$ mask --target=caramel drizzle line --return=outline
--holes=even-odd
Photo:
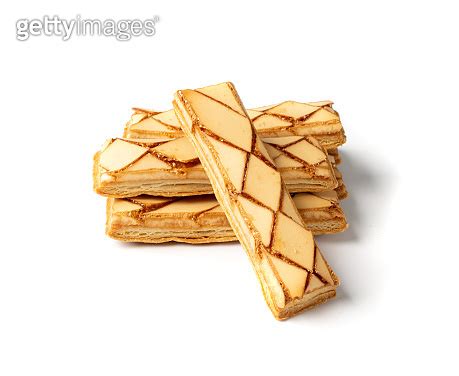
[[[240,195],[260,206],[265,208],[273,212],[271,208],[268,207],[257,199],[244,192],[245,185],[247,178],[247,173],[250,153],[258,157],[254,152],[261,155],[261,160],[270,167],[274,169],[278,173],[277,167],[270,162],[266,163],[266,158],[262,154],[257,152],[255,148],[256,147],[257,135],[255,130],[247,114],[244,115],[249,121],[251,125],[251,152],[247,154],[247,151],[219,136],[210,130],[203,124],[199,121],[200,125],[198,129],[210,137],[216,140],[245,153],[246,154],[246,158],[244,166],[243,178],[243,182]],[[231,109],[231,108],[222,102],[216,100],[214,101]],[[233,191],[237,191],[232,183]],[[239,98],[235,98],[239,103],[241,105]],[[218,155],[218,154],[212,146],[214,153]],[[225,180],[231,181],[227,176]],[[213,99],[213,98],[206,95],[209,99]],[[279,201],[282,201],[282,196],[281,197]],[[281,189],[281,195],[282,195],[283,191]]]
[[[320,286],[308,292],[310,293],[331,284],[323,278],[315,269],[315,265],[313,271],[309,271],[309,270],[294,262],[282,255],[275,253],[271,253],[268,249],[268,254],[278,258],[287,263],[297,267],[303,270],[307,273],[305,284],[303,290],[303,296],[305,295],[311,279],[312,275],[316,276],[325,286]],[[269,262],[283,290],[287,303],[293,300],[288,289],[285,285],[277,270],[269,258],[268,257],[268,262]],[[316,262],[316,252],[317,248],[315,245],[314,252],[314,265]],[[335,279],[329,269],[328,263],[326,264],[332,279]]]
[[[168,201],[162,202],[164,203],[153,204],[149,205],[136,200],[136,198],[127,198],[123,199],[126,200],[138,205],[142,206],[142,208],[140,211],[139,215],[142,215],[148,212],[155,211],[159,209],[167,206],[173,203],[178,201],[178,199],[176,198],[172,198]],[[133,211],[136,212],[136,210]]]
[[[312,175],[311,178],[316,178],[328,180],[331,178],[325,176],[319,175],[317,175],[317,168],[324,162],[327,160],[323,160],[315,164],[311,164],[292,154],[286,150],[279,148],[275,148],[281,151],[286,156],[298,162],[304,166],[301,168],[306,170]],[[327,164],[328,169],[331,173],[332,171],[331,166]],[[298,167],[292,167],[290,168],[297,169],[299,168]]]
[[[319,110],[323,108],[324,109],[330,108],[333,114],[339,116],[339,114],[329,105],[316,106],[312,105],[308,102],[303,103],[317,108],[317,110],[307,115],[296,118],[276,113],[272,113],[266,112],[280,105],[285,102],[283,102],[261,111],[259,110],[255,110],[262,113],[252,118],[246,114],[252,123],[263,115],[273,116],[289,122],[291,123],[288,125],[277,127],[272,127],[259,131],[262,132],[277,129],[282,129],[286,130],[295,126],[296,125],[300,125],[304,126],[307,124],[298,124],[303,121],[304,121]],[[131,126],[138,123],[146,118],[151,117],[164,112],[156,112],[134,107],[133,110],[139,110],[148,115],[136,123],[129,124],[129,131],[132,133]],[[221,104],[236,113],[241,114],[226,104],[197,90],[197,92],[216,102]],[[318,124],[336,124],[340,123],[340,119],[334,119],[323,122],[319,122],[308,124],[310,126]],[[181,131],[179,128],[155,118],[155,120],[159,122],[174,131]]]
[[[238,193],[238,196],[244,197],[246,199],[259,206],[269,210],[270,211],[275,214],[276,212],[261,202],[257,199],[245,192],[240,192],[242,193]]]
[[[134,164],[142,158],[147,154],[150,152],[147,150],[141,155],[137,158],[135,159],[125,166],[121,168],[116,170],[108,171],[109,174],[118,174],[122,172],[123,172]]]
[[[269,161],[262,153],[255,149],[256,141],[256,133],[252,130],[252,139],[251,152],[248,152],[240,147],[232,143],[224,138],[219,136],[209,129],[204,125],[199,127],[201,132],[205,133],[208,136],[220,142],[247,154],[246,156],[246,160],[244,168],[244,174],[242,190],[244,189],[246,179],[246,175],[249,159],[249,153],[257,157],[270,167],[278,172],[279,172],[279,168]]]
[[[279,144],[273,143],[266,141],[264,141],[265,143],[270,145],[274,147],[285,148],[286,148],[300,142],[305,139],[307,138],[303,136],[283,136],[286,137],[302,137],[298,139],[298,140],[290,142],[291,143],[281,144],[283,145]],[[281,136],[280,138],[282,138]]]
[[[133,107],[130,109],[136,113],[140,112],[145,114],[147,118],[150,115],[155,115],[163,112],[159,111],[150,110],[138,107]]]
[[[153,213],[158,210],[165,207],[177,202],[187,199],[185,196],[180,198],[172,198],[168,201],[161,203],[149,205],[136,200],[136,198],[127,198],[123,199],[138,205],[142,206],[142,210],[134,210],[129,213],[134,213],[139,212],[138,215],[141,216],[145,216],[146,214]],[[208,209],[197,211],[187,213],[194,220],[192,221],[197,221],[198,217],[206,212],[211,210],[217,207],[218,203],[217,204]]]
[[[250,158],[250,153],[247,153],[245,156],[245,161],[243,174],[243,178],[241,190],[241,196],[244,192],[245,186],[246,185],[247,177],[248,166]],[[248,197],[249,197],[255,201],[256,200],[247,194],[245,195]],[[256,201],[258,201],[257,199]]]
[[[296,118],[296,122],[303,122],[310,118],[313,114],[317,113],[320,109],[323,109],[330,113],[339,117],[339,114],[330,106],[332,105],[323,105],[316,108],[318,109],[312,112],[312,113]],[[322,122],[324,121],[319,121],[315,123],[310,123],[312,124],[321,123],[334,124],[332,123],[327,123],[329,122],[333,122],[337,121],[340,122],[340,120],[338,119],[333,119]],[[328,109],[329,108],[333,111],[329,111]],[[304,124],[302,125],[306,125],[308,124]]]
[[[317,245],[315,245],[314,250],[314,256],[313,273],[314,275],[319,278],[320,281],[326,285],[330,284],[318,273],[317,268],[317,257],[318,249]]]
[[[268,112],[270,109],[263,111],[263,113],[254,118],[253,121],[257,120],[263,116],[267,117],[271,116],[280,119],[289,123],[291,124],[281,126],[279,127],[271,127],[267,129],[274,129],[279,128],[284,129],[288,129],[295,126],[298,123],[297,118],[295,118],[291,116],[284,115],[277,113],[270,113]]]
[[[118,173],[123,172],[133,165],[147,154],[150,154],[159,159],[167,164],[172,168],[182,168],[193,167],[199,164],[199,158],[193,159],[187,162],[182,162],[169,157],[158,152],[153,148],[170,142],[173,140],[169,140],[151,143],[155,145],[151,147],[149,143],[142,142],[138,142],[132,139],[116,138],[116,139],[112,139],[111,143],[103,150],[105,150],[117,139],[127,142],[131,144],[137,145],[142,147],[149,148],[143,154],[129,163],[125,166],[119,169],[109,171],[109,173]],[[142,171],[148,171],[148,169]]]
[[[259,129],[255,126],[259,135],[263,137],[263,134],[270,133],[277,130],[283,130],[287,131],[292,132],[292,135],[305,136],[298,134],[299,129],[298,131],[297,127],[309,128],[320,125],[330,125],[341,124],[340,119],[331,119],[333,120],[322,121],[318,121],[311,123],[305,123],[297,121],[294,122],[289,125],[283,126],[270,127],[262,129]],[[334,132],[330,132],[324,131],[320,133],[314,134],[315,139],[316,138],[330,136],[337,136],[343,134],[343,129]],[[288,120],[289,119],[282,116],[273,114],[269,114],[278,117],[284,120]],[[342,144],[340,143],[338,146]]]
[[[245,192],[244,193],[245,184],[247,180],[247,174],[249,158],[250,154],[251,154],[220,137],[219,137],[212,132],[205,128],[200,128],[200,131],[204,133],[210,137],[237,149],[244,152],[246,160],[245,161],[243,177],[243,182],[241,192],[237,194],[262,207],[272,212],[276,219],[276,213],[270,208],[254,197]],[[223,173],[225,177],[225,185],[231,185],[231,189],[228,191],[238,192],[234,186],[231,181],[226,175],[226,173]],[[256,141],[257,137],[255,132],[252,132],[252,149],[255,149]],[[218,156],[218,154],[212,146],[206,142],[206,146],[210,149]],[[280,211],[281,203],[283,196],[283,187],[281,190],[281,196],[279,200],[279,207],[278,211]],[[282,212],[285,215],[289,218],[293,220],[290,216]],[[278,172],[277,167],[274,167],[274,171]],[[265,159],[263,155],[263,163]],[[270,167],[273,164],[269,163]]]
[[[256,134],[256,130],[254,127],[252,122],[240,100],[240,98],[235,96],[235,93],[233,89],[230,84],[230,88],[233,94],[233,96],[243,112],[243,114],[235,110],[227,104],[219,100],[197,90],[194,90],[211,100],[219,104],[245,118],[250,122],[252,133],[251,148],[250,153],[258,157],[271,167],[277,170],[277,167],[264,157],[261,152],[259,153],[255,149],[256,141],[257,139]],[[220,136],[217,135],[208,128],[204,124],[199,121],[200,125],[199,127],[203,132],[217,140],[246,153],[247,151],[234,144]],[[249,157],[246,158],[246,163],[244,167],[244,175],[243,186],[244,188],[247,166]]]
[[[310,273],[314,273],[314,270],[310,270],[302,266],[279,252],[274,251],[271,247],[265,247],[266,251],[273,256],[276,257],[289,264],[297,267]],[[276,216],[275,220],[277,226],[277,214],[276,212]],[[275,237],[273,235],[272,233],[272,238]],[[310,230],[305,230],[308,231]]]
[[[255,147],[257,139],[256,130],[250,118],[244,108],[239,98],[235,96],[234,97],[244,112],[244,114],[239,113],[226,104],[197,90],[196,91],[217,103],[245,118],[249,121],[252,130],[251,135],[251,147],[250,154],[254,155],[260,159],[266,164],[278,172],[278,168],[265,157],[262,153],[257,151]],[[202,132],[218,141],[223,143],[229,146],[237,149],[247,154],[247,151],[220,136],[219,136],[207,127],[199,120],[199,127]],[[244,189],[246,179],[246,175],[249,158],[249,156],[246,156],[246,160],[244,168],[244,174],[242,190]],[[233,94],[234,96],[234,90],[230,88]]]
[[[290,158],[302,164],[310,170],[312,171],[310,172],[315,174],[316,167],[319,167],[320,164],[327,161],[327,155],[323,150],[317,149],[319,150],[323,153],[324,153],[326,157],[322,160],[314,164],[312,164],[294,155],[285,149],[291,146],[304,140],[304,141],[308,142],[311,146],[316,147],[310,143],[309,143],[305,137],[297,142],[284,146],[274,145],[276,144],[269,144]],[[329,169],[331,169],[330,165],[329,167],[328,165]]]
[[[268,112],[285,103],[285,101],[264,110],[263,111],[255,110],[263,113],[252,119],[253,121],[264,115],[271,115],[280,119],[289,121],[292,124],[284,128],[288,128],[295,125],[300,122],[307,120],[311,116],[321,109],[327,107],[331,107],[331,105],[327,105],[315,106],[308,102],[298,102],[300,103],[308,105],[312,107],[316,107],[316,110],[308,114],[303,115],[299,117],[296,117],[285,115],[275,112],[274,113]],[[338,113],[333,113],[336,114]]]
[[[266,251],[273,256],[278,258],[289,264],[293,265],[301,269],[306,271],[308,274],[307,279],[311,273],[317,276],[321,282],[325,285],[330,284],[316,271],[317,257],[317,246],[314,242],[313,268],[312,271],[305,268],[289,258],[282,254],[273,250],[272,245],[274,236],[274,232],[277,224],[278,213],[281,213],[293,220],[292,218],[281,211],[281,209],[285,195],[284,190],[286,186],[282,185],[280,198],[279,203],[279,208],[275,214],[274,212],[275,218],[274,216],[273,224],[271,230],[271,236],[270,240],[269,247],[265,247]],[[303,290],[303,296],[306,291],[308,285],[306,284]],[[278,280],[282,282],[282,278],[278,275]],[[277,271],[277,269],[272,265],[273,269]],[[286,287],[281,284],[284,290]],[[290,295],[288,294],[289,299],[291,299]],[[302,227],[305,228],[304,224]]]
[[[184,168],[191,167],[195,166],[199,164],[199,158],[195,158],[190,160],[186,162],[179,161],[157,151],[153,149],[152,149],[148,152],[169,165],[174,168],[178,167],[179,168]]]
[[[289,258],[282,254],[273,250],[272,247],[273,240],[278,218],[278,213],[282,213],[292,220],[294,220],[281,210],[285,194],[285,186],[282,184],[279,201],[278,208],[275,212],[255,198],[242,191],[240,195],[260,206],[270,210],[274,216],[271,231],[270,241],[268,247],[264,247],[267,253],[282,260],[287,263],[297,267],[307,272],[307,279],[312,274],[316,275],[324,285],[330,284],[316,271],[316,255],[317,247],[314,243],[313,267],[312,271],[305,268]],[[291,301],[292,299],[287,287],[285,286],[276,269],[271,262],[271,267],[276,273],[276,275],[284,291],[287,301]],[[250,221],[248,224],[251,229],[253,236],[257,234],[253,233],[255,227]],[[260,241],[258,231],[255,229],[258,234],[255,238],[257,242],[262,244],[261,239]],[[307,288],[307,284],[303,290],[303,295]],[[246,215],[242,217],[246,220]]]
[[[129,128],[134,125],[138,124],[142,121],[148,118],[152,118],[156,121],[165,126],[171,130],[176,131],[181,129],[179,128],[178,128],[168,123],[166,123],[156,118],[153,117],[155,116],[166,112],[168,111],[150,111],[150,110],[133,107],[132,110],[135,111],[139,111],[145,115],[143,118],[135,123],[131,123],[129,124]],[[132,119],[132,116],[136,114],[135,112],[131,117]]]
[[[211,130],[204,125],[205,124],[200,123],[199,130],[204,133],[208,136],[231,147],[239,150],[245,153],[251,153],[234,144],[220,136],[216,134]]]
[[[325,155],[328,160],[329,154],[326,148],[322,146],[318,140],[313,136],[315,135],[304,135],[305,140],[312,146],[325,154]],[[314,142],[315,140],[318,144],[317,146]]]
[[[158,114],[155,114],[148,117],[151,117],[156,121],[170,129],[174,131],[181,130],[181,129],[174,126],[172,124],[166,123],[156,118],[153,117],[160,113],[156,113]],[[163,111],[166,112],[168,111]],[[162,111],[161,113],[163,113]]]
[[[119,140],[132,144],[150,149],[161,145],[169,142],[172,140],[156,141],[154,140],[156,139],[152,139],[151,138],[152,142],[147,142],[137,141],[136,139],[122,138],[117,137],[117,138],[112,139],[112,143],[113,142],[118,139]]]
[[[202,92],[198,90],[193,90],[213,101],[221,105],[222,105],[228,109],[240,115],[240,116],[244,116],[244,111],[240,101],[237,101],[238,103],[241,108],[242,113],[234,109],[227,104],[221,101]],[[245,114],[246,117],[248,115],[246,114]],[[249,119],[250,121],[250,118]]]
[[[256,142],[258,137],[255,129],[252,122],[245,109],[241,102],[240,98],[233,85],[230,83],[228,85],[234,97],[240,106],[244,111],[246,117],[250,123],[252,131],[251,155],[255,149]],[[273,224],[271,229],[270,246],[273,240],[274,234],[275,225],[277,221],[277,213],[281,212],[285,215],[292,220],[294,220],[281,211],[282,204],[284,196],[284,191],[285,187],[282,182],[278,206],[277,210],[273,213],[274,217]],[[270,208],[263,204],[257,199],[243,192],[239,194],[244,197],[249,198],[257,204],[273,212]],[[242,192],[244,188],[247,176],[247,167],[249,158],[246,158],[246,162],[244,168],[244,174]],[[228,146],[234,147],[245,152],[244,150],[228,142]],[[218,100],[214,100],[226,107],[229,107]],[[198,127],[203,131],[209,130],[208,128]],[[288,259],[291,263],[296,264],[293,261]],[[275,171],[279,173],[276,166]],[[268,250],[272,251],[271,246]],[[221,138],[221,140],[226,141],[225,139]],[[210,130],[209,133],[214,134]],[[215,99],[210,97],[209,97],[211,99]],[[302,140],[300,139],[298,142]]]
[[[293,300],[289,290],[280,276],[279,272],[278,271],[268,256],[267,260],[271,267],[271,268],[275,275],[283,291],[285,300],[287,304]],[[266,248],[265,246],[265,250],[266,249],[268,254],[271,254]],[[276,221],[277,216],[276,214],[275,219]],[[304,292],[303,290],[303,294],[304,296]]]
[[[271,208],[268,207],[255,198],[244,192],[245,185],[247,178],[247,173],[249,158],[249,156],[255,149],[257,139],[257,135],[255,129],[240,100],[232,85],[228,85],[233,94],[233,96],[244,111],[245,112],[245,116],[248,120],[251,126],[252,135],[251,144],[251,153],[247,153],[246,151],[223,138],[216,135],[201,123],[201,122],[198,118],[197,121],[198,129],[205,134],[224,143],[228,146],[244,152],[246,156],[245,160],[243,176],[243,182],[241,192],[237,194],[256,204],[267,209],[272,212],[274,217],[271,231],[270,244],[272,244],[274,224],[277,217],[277,213],[273,212]],[[226,175],[223,168],[223,174],[225,178],[225,185],[230,184],[232,189],[228,189],[229,192],[236,192],[237,191],[231,181]],[[186,99],[181,96],[181,98],[187,109],[195,116],[197,116]],[[219,157],[213,146],[204,140],[211,152]],[[254,236],[253,229],[255,227],[251,221],[248,221],[249,228],[251,228],[252,236]],[[279,206],[283,195],[283,186],[280,193]],[[229,107],[219,101],[215,100],[217,102],[226,107]],[[259,240],[256,235],[255,239],[259,242]],[[277,168],[274,169],[278,174]],[[266,159],[263,155],[263,161]],[[196,125],[193,122],[192,126]],[[247,216],[244,216],[244,221],[245,219]],[[208,97],[212,99],[214,98]]]
[[[251,143],[250,154],[252,154],[255,149],[256,142],[257,140],[257,136],[252,123],[248,117],[247,114],[245,115],[249,122],[251,127]],[[247,179],[248,165],[250,160],[250,156],[251,155],[247,154],[245,161],[243,176],[243,182],[241,190],[241,194],[244,191]],[[252,196],[246,195],[250,197]]]
[[[310,273],[308,273],[306,279],[303,291],[304,291],[303,294],[305,294],[309,285],[312,274]]]
[[[273,169],[280,173],[280,172],[282,169],[276,166],[273,157],[273,162],[272,162],[267,158],[264,156],[262,152],[257,149],[256,148],[256,144],[255,144],[252,152],[250,153],[257,157],[261,160],[267,165]],[[257,136],[257,137],[261,143],[262,144],[263,144],[263,140]],[[269,156],[269,153],[266,149],[266,152]]]
[[[276,228],[278,217],[278,213],[281,212],[293,221],[295,221],[291,217],[282,212],[281,209],[283,204],[284,194],[284,186],[282,185],[280,194],[278,207],[275,213],[274,212],[274,217],[273,222],[271,228],[271,233],[269,245],[269,250],[272,250],[272,245],[274,237],[274,232]]]

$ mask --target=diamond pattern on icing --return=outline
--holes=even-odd
[[[290,153],[296,157],[301,159],[307,163],[313,165],[317,164],[326,160],[328,156],[324,152],[304,139],[296,143],[285,148],[284,150]]]
[[[337,113],[330,111],[325,108],[321,108],[310,116],[305,120],[305,123],[322,122],[330,122],[334,120],[339,120],[339,117]]]
[[[153,148],[154,151],[167,157],[185,163],[198,159],[198,157],[193,147],[187,139],[182,137],[183,138],[174,139],[165,143]]]
[[[308,275],[307,271],[294,265],[292,265],[276,257],[269,255],[269,258],[284,284],[288,290],[292,298],[296,298],[301,297],[304,293],[304,289]]]
[[[312,270],[314,263],[314,242],[312,233],[306,230],[303,225],[299,225],[283,213],[279,213],[276,218],[276,221],[273,236],[272,248],[274,252],[278,253],[294,262],[307,270]]]
[[[161,139],[150,139],[144,140],[140,139],[134,140],[115,139],[109,142],[107,146],[100,152],[99,161],[99,165],[109,172],[128,171],[134,172],[138,171],[157,170],[167,170],[181,163],[188,165],[198,164],[199,160],[193,148],[186,138],[182,137],[178,139],[166,139],[165,141]]]
[[[214,197],[208,196],[197,196],[195,197],[190,197],[177,200],[167,205],[160,208],[155,211],[156,214],[167,213],[198,213],[206,211],[214,208],[218,206],[218,201]]]
[[[217,185],[219,194],[227,195],[229,200],[238,203],[243,220],[251,231],[253,237],[245,238],[246,245],[263,244],[259,251],[263,255],[260,263],[266,255],[279,279],[287,300],[304,297],[305,291],[311,291],[321,284],[335,286],[337,282],[316,246],[311,232],[306,229],[290,196],[286,191],[279,172],[271,166],[271,159],[276,159],[295,143],[304,141],[312,148],[321,151],[313,144],[309,143],[301,137],[270,145],[267,150],[271,158],[266,158],[260,147],[257,135],[252,143],[253,133],[249,118],[239,119],[240,115],[230,108],[234,107],[233,98],[243,108],[231,84],[221,84],[206,90],[206,93],[214,93],[216,101],[191,90],[180,91],[176,97],[176,110],[181,116],[182,127],[191,138],[205,150],[206,144],[211,145],[210,152],[213,159],[203,151],[204,158],[209,159],[208,163],[216,162],[218,167],[216,173],[228,176],[233,175],[238,178],[229,179],[234,186],[239,186],[242,171],[243,177],[242,192],[236,189],[236,194]],[[301,104],[286,107],[285,103],[265,109],[288,116],[301,117],[318,111],[321,107]],[[310,157],[301,155],[293,149],[296,154],[291,154],[293,160],[311,164]],[[240,149],[248,151],[247,158]],[[237,222],[240,217],[236,216],[232,219]],[[276,298],[277,305],[283,300]],[[236,171],[231,175],[227,171]],[[256,155],[261,153],[264,158]],[[227,215],[232,217],[228,211]]]
[[[309,282],[306,289],[306,293],[313,291],[324,286],[325,284],[315,275],[311,275]]]
[[[255,128],[262,137],[283,136],[290,134],[330,137],[330,132],[334,133],[333,140],[324,140],[326,146],[330,143],[335,147],[343,143],[345,139],[339,116],[333,109],[331,101],[304,103],[292,101],[287,101],[279,104],[262,107],[246,111]],[[176,117],[172,110],[161,112],[155,112],[150,110],[134,109],[134,113],[127,124],[125,132],[126,137],[163,137],[175,138],[183,135]],[[238,102],[230,93],[221,93],[211,86],[197,91],[210,97],[214,96],[215,101],[222,102],[237,113],[245,115]],[[147,121],[148,118],[154,118],[154,122]],[[216,98],[215,95],[222,95]],[[320,128],[311,128],[316,126]]]
[[[231,93],[219,91],[215,86],[206,87],[196,90],[196,91],[206,95],[213,99],[218,101],[228,106],[235,111],[244,116],[245,116],[244,111],[241,107],[239,103]]]
[[[217,136],[248,152],[251,151],[252,139],[252,130],[250,120],[240,113],[230,110],[218,102],[198,92],[189,92],[190,100],[193,99],[196,104],[194,110],[202,125]]]
[[[272,158],[272,157],[268,151],[265,144],[264,143],[261,139],[257,137],[256,139],[255,150],[259,153],[272,164],[274,165],[275,164],[273,159]]]
[[[287,101],[273,107],[266,111],[267,113],[271,113],[293,118],[297,119],[298,118],[304,117],[313,113],[319,110],[316,106],[312,106],[308,104],[292,101]]]
[[[286,168],[300,168],[304,165],[303,164],[296,160],[290,157],[283,154],[281,154],[273,160],[278,169]]]
[[[281,210],[284,214],[293,220],[301,226],[303,225],[303,221],[301,217],[298,212],[297,208],[295,206],[294,201],[290,200],[287,196],[289,195],[285,190],[283,194],[283,196]]]
[[[290,121],[283,118],[268,114],[261,114],[263,115],[259,116],[253,120],[253,123],[255,127],[258,131],[262,131],[264,129],[276,128],[287,127],[291,126],[291,122]]]
[[[239,149],[232,147],[225,143],[216,140],[212,137],[205,135],[206,138],[212,146],[214,148],[215,152],[222,156],[222,159],[235,161],[232,164],[224,165],[225,171],[229,180],[230,180],[233,185],[236,192],[241,192],[242,190],[244,178],[244,168],[246,161],[247,157],[247,153]]]
[[[146,195],[142,195],[134,198],[126,199],[124,199],[141,205],[144,209],[151,208],[155,208],[159,205],[160,205],[173,202],[174,199],[170,198],[160,197]]]
[[[331,275],[328,267],[322,255],[318,252],[315,259],[315,270],[317,274],[321,276],[324,280],[331,284],[332,282],[333,284],[333,279]]]
[[[250,154],[243,191],[271,209],[272,210],[277,211],[279,207],[280,198],[282,187],[280,173],[252,154]],[[265,187],[262,190],[261,187]]]
[[[268,209],[259,205],[248,199],[242,196],[238,196],[238,200],[241,204],[244,211],[260,235],[263,243],[267,248],[270,244],[274,218],[274,213]]]
[[[102,167],[110,171],[114,171],[119,170],[125,167],[134,162],[148,151],[148,148],[143,147],[136,144],[125,141],[117,139],[112,142],[101,152],[99,162]]]
[[[139,204],[125,200],[119,199],[115,199],[113,207],[113,212],[116,213],[130,212],[140,210],[144,209],[143,208],[143,206]]]
[[[104,195],[108,192],[104,190],[108,183],[111,189],[116,189],[127,181],[136,181],[144,187],[159,177],[165,181],[180,178],[184,182],[178,188],[177,194],[183,192],[189,195],[192,179],[203,181],[203,187],[208,190],[202,193],[210,193],[211,188],[194,148],[188,139],[184,135],[177,138],[127,139],[112,139],[108,141],[101,151],[97,153],[94,161],[97,173],[96,184]],[[272,167],[276,166],[293,192],[300,191],[315,191],[321,189],[334,189],[337,185],[332,164],[328,159],[316,165],[312,165],[285,150],[299,140],[306,140],[312,143],[313,139],[309,137],[297,136],[270,138],[263,143],[259,138],[255,138],[253,154]],[[228,166],[227,174],[238,192],[242,192],[242,183],[244,179],[244,171],[239,167],[245,164],[245,159],[248,153],[209,131],[205,135],[215,148],[219,148],[221,153],[226,152],[229,158],[240,162]],[[143,190],[139,187],[139,192],[130,192],[131,197],[141,193],[164,194],[160,186],[157,191]],[[317,143],[319,149],[326,152]],[[190,185],[186,182],[189,177]]]
[[[169,110],[167,111],[161,112],[152,116],[153,118],[166,125],[170,127],[176,128],[180,131],[180,125],[177,118],[174,110]]]
[[[137,161],[127,168],[126,171],[144,171],[152,169],[170,169],[171,167],[166,163],[149,153],[147,153]]]

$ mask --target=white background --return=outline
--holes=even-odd
[[[262,2],[193,2],[151,1],[96,4],[92,1],[18,1],[1,5],[1,92],[2,126],[1,149],[0,358],[0,375],[197,375],[272,374],[319,375],[458,374],[458,243],[457,159],[459,78],[457,2],[343,1]],[[351,226],[345,234],[319,237],[318,243],[342,282],[337,299],[285,322],[277,322],[270,313],[246,255],[238,244],[193,246],[175,244],[151,246],[121,244],[104,236],[105,201],[92,192],[92,155],[108,137],[119,136],[133,105],[168,110],[174,90],[233,80],[247,108],[292,99],[303,101],[332,99],[340,113],[349,141],[342,149],[342,171],[351,196],[343,204]],[[149,18],[160,15],[156,36],[123,42],[103,37],[76,37],[65,43],[57,37],[36,37],[22,43],[15,40],[15,20],[55,14],[67,18]]]

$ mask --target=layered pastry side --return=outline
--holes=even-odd
[[[94,157],[94,168],[93,172],[94,188],[98,194],[116,198],[133,197],[143,194],[162,196],[187,196],[207,194],[213,193],[212,187],[193,146],[185,136],[174,139],[110,139]],[[338,184],[326,150],[313,137],[295,136],[280,137],[264,139],[268,153],[283,176],[290,192],[311,192],[329,190],[336,188]]]
[[[106,233],[111,237],[118,240],[131,242],[158,243],[173,241],[188,243],[208,243],[234,241],[237,239],[219,203],[213,195],[208,195],[180,198],[155,197],[145,195],[137,197],[120,199],[108,198],[107,203],[107,212]],[[315,234],[329,234],[343,231],[348,227],[335,190],[316,193],[299,193],[293,196],[294,202],[302,218],[306,228]]]
[[[327,151],[332,164],[336,165],[340,164],[342,160],[338,150],[337,148],[332,148],[334,149],[328,149]]]
[[[234,87],[230,82],[194,90],[184,90],[177,92],[174,98],[174,106],[183,131],[192,143],[211,182],[217,199],[235,234],[250,258],[261,284],[266,301],[277,319],[286,319],[305,309],[324,302],[335,296],[339,281],[325,260],[314,241],[313,234],[307,230],[301,217],[282,180],[281,175],[267,149],[256,133],[249,116],[244,108]]]
[[[339,115],[332,107],[333,102],[327,101],[303,103],[294,101],[286,101],[279,104],[246,110],[260,137],[273,137],[298,135],[303,136],[314,136],[326,149],[335,148],[343,144],[346,139]],[[176,138],[183,135],[180,125],[173,110],[158,112],[134,107],[132,117],[125,126],[124,137],[129,138],[156,138],[161,137]]]

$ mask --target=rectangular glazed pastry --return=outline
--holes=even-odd
[[[185,196],[207,194],[213,194],[212,187],[206,174],[192,145],[187,138],[183,136],[176,139],[111,139],[106,144],[94,157],[94,189],[99,194],[115,198],[134,197],[143,194],[162,196]],[[329,190],[334,189],[338,184],[326,151],[313,137],[295,136],[280,137],[264,139],[268,152],[284,178],[290,192],[309,192]]]
[[[237,239],[222,209],[213,195],[207,195],[179,198],[151,196],[144,195],[132,198],[116,199],[111,197],[107,201],[107,213],[106,234],[115,239],[132,242],[159,243],[174,241],[188,243],[208,243],[232,241]],[[315,193],[299,193],[293,196],[293,200],[305,224],[306,228],[315,234],[329,234],[343,231],[348,227],[335,190]]]
[[[266,301],[277,319],[285,319],[304,309],[317,305],[335,296],[338,280],[318,249],[311,232],[307,230],[299,213],[283,182],[280,174],[253,126],[240,100],[234,87],[230,82],[194,90],[179,90],[174,97],[174,107],[184,132],[193,145],[208,175],[217,198],[233,230],[249,257],[260,281]]]
[[[345,136],[339,115],[332,107],[333,102],[327,101],[303,103],[292,101],[286,101],[279,104],[248,110],[246,111],[258,133],[262,137],[273,137],[299,135],[304,136],[314,136],[326,149],[335,148],[345,143]],[[159,112],[137,108],[133,108],[133,114],[125,127],[124,138],[156,138],[160,137],[177,138],[183,135],[175,114],[173,110]]]

